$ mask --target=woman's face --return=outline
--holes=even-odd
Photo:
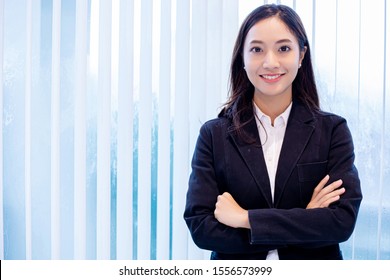
[[[255,89],[255,98],[261,98],[282,96],[291,98],[292,94],[292,83],[296,76],[300,65],[303,59],[305,51],[300,50],[296,37],[292,34],[284,23],[277,17],[272,17],[260,21],[253,26],[249,31],[244,42],[243,54],[245,69],[248,77]]]

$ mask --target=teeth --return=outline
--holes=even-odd
[[[262,77],[268,80],[271,80],[279,78],[281,75],[262,75]]]

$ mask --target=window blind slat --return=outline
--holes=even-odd
[[[384,159],[384,174],[382,180],[383,184],[383,190],[382,199],[383,203],[381,206],[383,210],[382,220],[381,241],[380,245],[381,249],[380,256],[379,254],[380,259],[390,259],[389,251],[384,244],[389,244],[390,238],[390,219],[389,215],[390,211],[390,207],[386,202],[390,197],[390,190],[387,186],[387,184],[390,180],[390,170],[389,166],[390,162],[387,160],[390,153],[390,145],[387,144],[390,137],[390,126],[389,128],[390,120],[390,75],[390,37],[388,33],[390,30],[390,21],[388,16],[390,16],[390,3],[385,2],[386,9],[385,10],[385,55],[385,64],[384,87],[384,92],[383,92],[385,101],[384,122],[384,137],[385,141],[382,155],[382,159]]]
[[[119,50],[118,95],[118,158],[117,185],[117,259],[133,259],[133,190],[132,186],[133,182],[133,116],[134,112],[133,95],[133,42],[134,36],[133,31],[134,25],[133,21],[134,13],[134,4],[132,0],[122,0],[120,3],[120,35]]]
[[[232,1],[223,1],[222,16],[222,38],[221,42],[223,47],[222,46],[221,61],[221,93],[219,102],[218,106],[226,101],[228,95],[229,85],[230,61],[232,56],[234,44],[235,42],[239,27],[238,12],[239,7],[238,0]]]
[[[296,2],[296,11],[299,15],[304,25],[310,46],[312,54],[312,59],[314,59],[314,51],[315,51],[313,42],[314,14],[313,15],[314,7],[313,0],[302,0]]]
[[[3,75],[3,62],[4,30],[4,1],[0,0],[0,135],[2,135],[0,138],[0,259],[4,260],[4,214],[3,209],[4,205],[3,200],[3,193],[4,189],[3,182],[4,184],[3,176],[3,117],[3,84],[4,80]]]
[[[170,145],[170,134],[171,128],[170,123],[171,105],[171,0],[163,0],[161,3],[161,14],[160,45],[160,66],[158,106],[158,138],[157,189],[157,226],[156,259],[170,259],[170,193],[171,165],[170,154],[171,150]]]
[[[26,2],[26,54],[25,77],[25,160],[24,164],[25,168],[25,214],[26,256],[28,260],[32,258],[32,243],[31,202],[31,104],[32,82],[32,5],[31,0]]]
[[[207,103],[206,101],[207,119],[216,117],[218,107],[221,105],[220,101],[221,97],[220,93],[221,93],[220,87],[221,83],[221,49],[226,46],[222,46],[222,0],[214,0],[212,1],[207,1],[207,54],[206,69],[208,78],[206,83],[207,91]]]
[[[207,59],[206,45],[207,35],[207,1],[192,1],[192,20],[191,24],[192,28],[191,37],[191,50],[197,50],[191,52],[190,99],[191,106],[189,108],[189,114],[188,114],[190,123],[189,140],[189,144],[190,154],[192,154],[198,137],[200,127],[206,120],[206,110],[205,101],[207,100],[206,91],[207,73],[206,69]],[[203,251],[198,248],[191,239],[189,232],[188,233],[188,259],[203,259]]]
[[[329,110],[329,103],[333,103],[335,95],[336,77],[338,71],[337,62],[337,38],[338,40],[337,31],[338,33],[337,24],[337,5],[336,0],[331,0],[329,1],[320,1],[316,3],[316,13],[314,16],[316,22],[314,32],[315,36],[314,40],[316,43],[316,53],[321,54],[325,53],[328,55],[318,55],[316,58],[317,69],[318,73],[317,75],[319,79],[327,81],[318,85],[320,92],[327,93],[319,95],[324,110]],[[325,96],[329,100],[323,100]]]
[[[191,105],[189,109],[191,113],[189,115],[191,127],[192,137],[190,137],[192,146],[194,145],[199,132],[199,129],[202,123],[206,121],[206,109],[205,102],[207,98],[206,92],[207,88],[207,47],[207,34],[208,30],[207,25],[207,1],[192,1],[192,18],[191,46],[191,50],[197,50],[191,52],[191,74],[190,93]]]
[[[139,138],[138,181],[138,232],[137,255],[138,259],[150,259],[151,247],[151,183],[151,153],[152,139],[151,135],[152,131],[152,104],[153,100],[152,95],[152,24],[153,4],[153,0],[146,0],[141,2],[141,25],[140,58],[140,83],[139,106]]]
[[[223,1],[222,14],[221,18],[222,22],[222,28],[221,32],[222,36],[221,42],[222,46],[221,57],[221,66],[220,70],[221,74],[221,81],[220,90],[221,94],[219,96],[220,99],[217,108],[227,100],[229,86],[230,64],[234,46],[239,27],[239,13],[238,15],[239,5],[238,0],[233,0],[231,1]]]
[[[78,0],[76,3],[76,13],[75,64],[77,66],[75,69],[75,90],[74,97],[75,101],[74,126],[74,259],[86,259],[86,225],[87,221],[86,216],[86,133],[86,103],[87,81],[87,40],[88,36],[87,32],[88,0]]]
[[[111,149],[110,142],[111,129],[110,125],[111,119],[111,26],[112,10],[111,1],[99,0],[99,43],[98,62],[98,84],[97,141],[97,249],[97,259],[110,259],[111,255],[110,244],[111,246],[111,222],[111,202],[110,149]]]
[[[51,89],[52,93],[51,100],[51,177],[51,259],[60,259],[60,217],[60,205],[61,201],[60,196],[60,45],[61,37],[60,39],[61,31],[61,0],[54,0],[53,3],[52,38],[52,84]]]
[[[386,94],[388,81],[388,71],[387,67],[388,59],[388,52],[387,54],[388,46],[388,26],[389,22],[387,18],[388,7],[388,3],[384,0],[384,7],[383,11],[384,21],[383,38],[384,36],[383,61],[383,90],[382,97],[383,111],[382,122],[381,149],[380,154],[381,152],[380,171],[379,200],[378,215],[378,231],[377,250],[377,254],[376,259],[382,259],[382,254],[386,254],[386,249],[383,248],[386,241],[384,240],[389,240],[389,234],[386,235],[390,228],[390,224],[389,219],[385,219],[387,209],[384,205],[385,202],[384,197],[387,188],[385,186],[388,181],[386,177],[386,158],[390,153],[386,153],[386,149],[389,150],[386,146],[388,133],[388,121],[387,123],[388,115],[388,108],[386,102],[389,98],[386,98]]]
[[[188,231],[183,221],[183,214],[184,210],[186,189],[188,181],[189,167],[189,141],[188,136],[189,130],[188,126],[189,122],[189,98],[187,93],[189,92],[189,59],[190,55],[189,51],[190,37],[189,39],[190,27],[189,23],[190,13],[190,0],[185,0],[181,1],[177,1],[176,18],[176,54],[175,82],[174,135],[173,180],[173,200],[172,205],[173,209],[172,218],[172,259],[187,259],[187,249]]]

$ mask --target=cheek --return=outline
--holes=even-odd
[[[247,64],[245,68],[246,74],[247,76],[249,80],[250,80],[252,84],[254,83],[258,76],[258,67],[253,66],[255,65],[250,64],[248,66]]]
[[[299,67],[299,63],[300,63],[298,59],[297,60],[293,60],[289,62],[287,62],[283,65],[289,70],[290,73],[295,73],[295,75],[298,71]]]
[[[300,61],[300,57],[299,53],[294,51],[290,51],[289,53],[284,56],[283,55],[280,59],[280,64],[287,69],[291,69],[290,70],[294,69],[298,69]]]
[[[244,61],[245,69],[249,77],[250,74],[251,75],[255,74],[259,69],[261,66],[261,61],[258,59],[250,58],[252,59],[245,59]]]

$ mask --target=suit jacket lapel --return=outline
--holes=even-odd
[[[256,123],[254,117],[247,125],[243,127],[245,133],[256,140],[256,144],[249,144],[244,142],[236,133],[232,132],[229,133],[241,156],[246,164],[256,183],[260,191],[264,197],[267,203],[270,208],[272,207],[272,198],[271,194],[269,178],[263,153]]]
[[[306,146],[314,130],[313,114],[301,104],[297,101],[294,101],[288,122],[278,163],[277,173],[276,174],[275,187],[274,204],[277,208],[281,198],[288,179],[290,176]]]

